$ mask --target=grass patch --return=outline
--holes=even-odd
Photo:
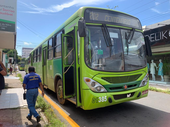
[[[153,87],[149,86],[149,90],[158,92],[167,93],[165,94],[170,94],[170,89],[164,90]]]
[[[50,105],[46,103],[44,99],[40,96],[38,96],[37,99],[36,106],[34,107],[39,108],[40,108],[42,112],[44,112],[45,115],[48,121],[48,125],[44,126],[47,127],[66,127],[66,125],[59,120],[53,111]]]
[[[19,79],[22,83],[23,81],[23,79],[21,74],[19,73],[18,72],[17,77],[19,77]]]
[[[37,102],[35,108],[41,108],[41,111],[44,112],[46,112],[44,111],[50,108],[50,105],[46,103],[42,97],[38,96],[37,98]]]

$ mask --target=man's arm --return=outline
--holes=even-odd
[[[39,84],[40,88],[42,91],[42,96],[44,96],[44,91],[43,86],[41,81]]]
[[[23,88],[25,91],[26,87],[26,84],[23,83]]]
[[[27,80],[26,76],[24,76],[23,84],[23,88],[25,91],[26,88]]]

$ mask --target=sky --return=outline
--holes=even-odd
[[[42,0],[17,0],[17,37],[16,48],[18,52],[18,55],[22,55],[22,47],[33,48],[37,46],[47,37],[62,24],[73,14],[82,6],[97,7],[116,10],[116,11],[120,11],[134,16],[138,18],[141,22],[143,27],[145,24],[146,26],[170,19],[170,0]]]

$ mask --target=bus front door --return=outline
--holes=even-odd
[[[63,67],[62,71],[63,75],[63,94],[65,99],[67,98],[71,98],[75,96],[74,78],[74,41],[73,37],[68,35],[62,34],[62,59]]]
[[[74,65],[75,69],[74,67],[75,76],[74,81],[75,79],[75,84],[76,98],[76,106],[79,107],[81,106],[81,93],[80,78],[80,58],[79,60],[80,54],[80,39],[79,35],[78,28],[76,25],[74,28],[74,39],[75,37],[74,41],[75,39],[74,48],[75,49],[74,52],[75,50],[74,55],[74,59],[75,63]]]
[[[79,79],[79,73],[80,69],[78,61],[78,49],[77,32],[78,28],[76,27],[73,29],[75,30],[71,32],[75,34],[71,34],[71,35],[62,34],[62,51],[63,75],[63,93],[65,100],[66,98],[70,101],[77,105],[77,107],[81,106],[80,94]]]
[[[46,64],[47,60],[47,48],[44,48],[43,51],[43,83],[45,88],[47,88],[47,68]]]

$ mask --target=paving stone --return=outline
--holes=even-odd
[[[38,124],[37,125],[36,118],[33,117],[31,121],[28,121],[26,117],[29,112],[29,109],[27,108],[27,104],[26,100],[23,100],[23,93],[24,91],[22,87],[22,83],[18,79],[10,78],[10,75],[7,79],[6,77],[5,80],[7,87],[9,87],[9,89],[3,89],[0,98],[0,127],[41,127],[45,126],[45,125],[44,121],[40,121],[40,123]]]

